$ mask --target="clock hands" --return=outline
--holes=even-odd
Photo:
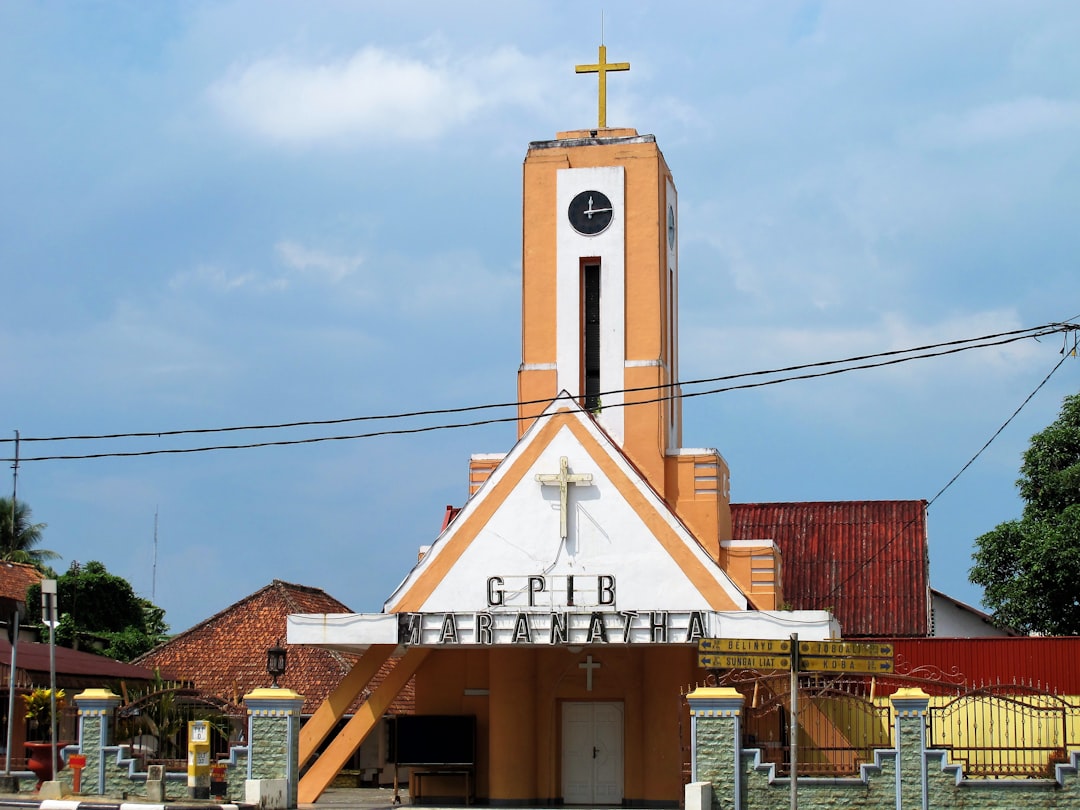
[[[589,196],[588,201],[588,208],[583,213],[587,218],[591,219],[592,215],[607,212],[611,212],[614,210],[610,207],[604,208],[593,208],[593,200],[592,196]]]

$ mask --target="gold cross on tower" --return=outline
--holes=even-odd
[[[592,474],[572,474],[568,472],[568,459],[563,455],[560,459],[560,471],[556,474],[535,474],[535,480],[543,485],[559,486],[560,506],[560,524],[561,538],[565,541],[567,537],[567,513],[569,488],[569,484],[586,485],[591,485],[592,479]]]
[[[597,73],[599,77],[599,105],[598,128],[602,129],[606,127],[606,72],[611,71],[630,71],[630,62],[607,63],[606,46],[600,44],[598,63],[589,65],[579,65],[575,66],[576,73]]]

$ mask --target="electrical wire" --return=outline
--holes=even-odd
[[[1064,363],[1071,353],[1062,352],[1063,356],[1013,413],[994,433],[980,449],[927,503],[927,511],[937,500],[974,462],[1006,428],[1045,385]],[[829,592],[818,598],[823,602],[836,596],[842,587],[850,581],[902,537],[916,521],[910,520],[897,530],[893,537],[884,543],[844,578],[837,583]]]
[[[768,386],[799,380],[805,380],[954,354],[975,349],[997,346],[1056,333],[1078,331],[1080,326],[1070,323],[1054,323],[1041,326],[973,338],[847,358],[682,382],[601,392],[601,398],[621,394],[660,391],[670,392],[654,398],[621,403],[604,407],[625,407],[663,402],[672,399],[685,399]],[[522,417],[512,416],[462,422],[383,430],[354,434],[196,447],[20,457],[18,462],[144,457],[310,444],[332,441],[347,441],[481,426],[520,421]],[[26,442],[141,438],[314,426],[469,412],[486,409],[516,407],[535,404],[548,404],[551,400],[544,399],[341,419],[236,427],[77,436],[21,438]],[[760,381],[709,389],[702,391],[676,393],[679,387],[848,364],[864,360],[887,357],[891,359]],[[554,400],[575,399],[568,394]]]
[[[685,387],[739,379],[789,373],[806,369],[834,366],[943,348],[973,344],[957,350],[973,349],[1080,329],[1080,325],[1067,322],[1058,322],[971,338],[930,344],[909,348],[763,370],[676,382],[667,385],[619,389],[601,392],[600,397],[648,391],[663,388]],[[243,425],[211,428],[176,429],[154,431],[38,437],[23,437],[22,442],[51,442],[85,440],[103,440],[127,438],[157,438],[172,436],[324,426],[370,421],[389,420],[454,414],[501,408],[548,404],[550,399],[507,402],[321,420],[308,420],[280,423]],[[1000,338],[1011,339],[992,343],[983,343]],[[12,442],[12,439],[0,438],[0,443]]]
[[[958,472],[929,500],[927,507],[932,506],[937,500],[979,457],[1004,430],[1031,400],[1045,385],[1053,375],[1064,363],[1068,355],[1064,355],[1054,367],[1013,413],[994,433],[986,442]]]

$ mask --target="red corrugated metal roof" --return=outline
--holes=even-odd
[[[960,639],[956,638],[881,638],[895,645],[896,673],[952,683],[961,683],[970,688],[994,684],[1021,684],[1069,695],[1080,695],[1080,637],[1005,637]]]
[[[122,662],[103,656],[56,645],[53,651],[56,673],[60,676],[83,676],[100,678],[104,680],[152,680],[153,672],[145,667]],[[19,641],[17,649],[17,668],[30,674],[32,682],[47,684],[50,670],[50,648],[48,644],[23,641]],[[10,668],[11,646],[6,637],[0,634],[0,665],[5,675]]]
[[[929,573],[924,501],[855,501],[851,502],[762,503],[731,504],[734,539],[773,539],[780,548],[783,560],[783,596],[792,609],[830,609],[840,622],[844,638],[871,636],[926,636],[929,631]]]

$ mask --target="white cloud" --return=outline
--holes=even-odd
[[[451,62],[436,55],[426,60],[395,54],[377,47],[368,47],[338,62],[305,62],[290,58],[269,58],[234,67],[229,74],[215,82],[208,90],[210,101],[230,124],[251,135],[275,142],[298,145],[357,138],[380,142],[427,141],[472,120],[483,107],[509,102],[521,106],[539,106],[544,95],[543,82],[529,79],[528,61],[515,50],[503,48],[480,57]]]
[[[901,139],[924,148],[956,149],[1024,139],[1046,134],[1069,134],[1080,130],[1080,103],[1063,101],[1037,96],[1032,96],[989,104],[954,113],[937,115],[902,134]]]
[[[335,285],[344,281],[362,265],[364,259],[359,255],[337,255],[301,244],[292,240],[283,240],[274,245],[274,251],[280,262],[292,277],[252,271],[234,272],[213,263],[202,263],[191,269],[182,271],[170,278],[167,284],[169,290],[175,292],[186,290],[208,290],[218,293],[230,293],[241,290],[259,293],[280,292],[293,287],[293,279],[298,277],[311,282]]]
[[[175,274],[167,283],[169,290],[176,291],[192,288],[201,288],[223,293],[227,293],[243,288],[254,289],[258,291],[271,291],[283,289],[288,285],[284,279],[265,279],[252,272],[233,274],[218,266],[209,264],[200,264],[194,268]]]
[[[331,283],[340,282],[352,274],[363,262],[361,255],[347,256],[338,256],[320,250],[308,248],[294,241],[284,240],[275,244],[275,251],[283,263],[291,269],[299,271],[310,277],[323,279]]]
[[[890,312],[871,322],[814,326],[705,326],[683,323],[683,379],[705,378],[720,373],[740,373],[910,349],[916,347],[1000,333],[1023,327],[1016,312],[1005,309],[955,314],[932,322],[918,322],[905,313]],[[950,410],[977,397],[1016,395],[1016,384],[1028,385],[1033,367],[1050,362],[1045,343],[1026,340],[991,348],[980,349],[832,376],[819,381],[788,382],[762,389],[769,401],[788,405],[838,423],[856,421],[874,424],[882,402],[901,410]],[[718,383],[722,386],[754,383],[753,378]],[[863,361],[857,365],[879,363],[891,359],[886,357]],[[830,370],[825,368],[793,372],[798,375]]]
[[[520,277],[516,272],[494,271],[485,266],[481,257],[470,251],[456,252],[450,251],[426,257],[424,261],[407,271],[413,282],[408,287],[400,289],[399,304],[406,315],[426,320],[432,313],[462,311],[482,313],[484,317],[501,317],[508,312],[514,312],[513,304],[518,294]]]

